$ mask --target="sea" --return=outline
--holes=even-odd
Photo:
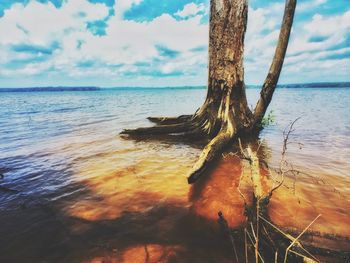
[[[215,194],[201,195],[199,191],[188,185],[186,177],[200,153],[203,146],[190,141],[172,140],[154,138],[132,139],[119,134],[124,129],[153,126],[146,118],[152,116],[175,116],[194,113],[205,99],[207,89],[200,87],[184,88],[135,88],[48,90],[0,90],[0,262],[147,262],[146,258],[173,257],[185,262],[230,262],[222,252],[223,248],[204,226],[195,223],[196,212],[194,202],[200,202],[202,209],[196,215],[215,223],[216,207],[225,203],[229,195],[225,189],[231,189],[228,180],[208,179],[198,187],[215,190]],[[290,185],[279,191],[271,202],[270,219],[281,227],[303,229],[317,214],[323,214],[318,224],[314,224],[314,231],[349,237],[350,181],[350,87],[314,87],[278,87],[269,108],[270,122],[259,135],[259,141],[265,162],[274,167],[279,166],[285,131],[293,121],[297,119],[288,143],[287,152],[288,163],[299,172],[290,176]],[[238,176],[229,157],[217,167],[222,170],[215,176]],[[253,108],[259,96],[259,88],[247,88],[248,104]],[[350,249],[348,240],[344,245]]]

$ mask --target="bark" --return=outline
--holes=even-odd
[[[246,0],[211,0],[209,43],[209,66],[207,99],[205,104],[209,108],[208,112],[213,115],[217,111],[219,120],[227,120],[237,124],[244,123],[249,112],[245,91],[244,80],[243,53],[244,53],[244,39],[247,23],[248,8]],[[231,114],[234,119],[229,120]]]
[[[244,49],[244,39],[247,23],[247,12],[248,10],[247,1],[243,0],[211,0],[209,43],[209,63],[208,86],[207,98],[200,112],[204,114],[208,120],[207,134],[214,137],[204,149],[198,160],[193,167],[188,178],[189,183],[195,182],[203,173],[211,162],[222,152],[223,148],[230,143],[241,129],[249,127],[251,113],[247,105],[247,101],[245,92],[243,59]]]

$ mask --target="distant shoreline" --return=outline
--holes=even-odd
[[[104,88],[98,87],[83,86],[79,87],[34,87],[12,88],[0,88],[0,92],[57,92],[80,91],[95,91],[118,90],[178,90],[185,90],[206,89],[206,86],[188,86],[166,87],[124,87]],[[320,83],[310,83],[288,84],[279,84],[277,88],[350,88],[350,82],[322,82]],[[247,85],[247,88],[250,89],[260,88],[262,86],[256,85]]]

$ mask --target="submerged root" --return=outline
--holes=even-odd
[[[127,129],[122,131],[121,134],[130,135],[140,136],[147,135],[155,135],[183,133],[192,129],[193,124],[189,123],[182,123],[180,124],[176,124],[162,125],[151,127],[132,129]]]
[[[167,125],[178,124],[190,121],[193,116],[194,115],[181,115],[177,117],[148,117],[147,119],[150,121],[159,125]]]
[[[230,132],[226,131],[221,131],[218,135],[211,140],[203,150],[199,158],[193,167],[188,178],[188,183],[191,184],[195,182],[204,172],[208,167],[209,164],[221,154],[224,147],[234,138],[234,134]]]
[[[198,161],[194,164],[193,168],[188,177],[188,183],[191,184],[195,182],[207,169],[212,161],[221,155],[223,149],[232,141],[238,131],[233,129],[234,126],[231,120],[222,121],[224,119],[212,117],[213,113],[209,113],[203,110],[199,110],[193,115],[182,115],[178,117],[149,117],[148,119],[153,122],[158,123],[158,125],[151,127],[132,129],[127,129],[122,131],[120,134],[134,136],[146,136],[169,135],[174,135],[194,139],[201,140],[210,138],[211,139],[200,155]],[[228,115],[228,110],[227,112],[220,115]]]
[[[148,127],[133,129],[126,129],[121,132],[121,134],[135,136],[146,136],[165,135],[178,134],[191,136],[194,132],[198,135],[205,136],[205,128],[204,126],[207,122],[205,118],[192,117],[187,121],[180,121],[180,119],[184,120],[187,118],[179,116],[178,118],[179,123],[175,124],[160,124],[152,127]],[[182,115],[185,116],[190,116],[188,115]]]
[[[198,160],[194,165],[193,168],[188,177],[188,183],[191,184],[195,182],[207,169],[212,161],[221,155],[222,151],[233,139],[237,131],[233,132],[232,127],[230,129],[225,125],[221,126],[220,130],[216,135],[216,127],[219,126],[217,120],[213,120],[202,114],[184,115],[173,118],[150,118],[148,119],[156,122],[160,121],[162,124],[151,127],[132,129],[127,129],[122,131],[120,134],[134,136],[146,136],[169,135],[177,135],[190,138],[194,138],[207,139],[214,135],[215,135],[203,150]],[[181,122],[176,124],[163,124],[168,122]],[[183,121],[189,118],[189,121]]]

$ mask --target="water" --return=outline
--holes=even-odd
[[[145,118],[149,116],[173,116],[192,113],[204,102],[205,89],[131,89],[76,92],[53,92],[0,93],[0,172],[4,177],[0,182],[0,262],[98,262],[103,259],[112,262],[144,262],[147,257],[155,260],[176,257],[182,262],[211,262],[220,258],[220,262],[227,262],[227,251],[211,236],[210,231],[192,222],[196,217],[215,222],[218,208],[237,215],[234,224],[238,224],[241,214],[239,197],[230,185],[238,173],[240,163],[233,156],[222,160],[211,177],[193,187],[187,186],[186,175],[200,153],[200,148],[188,143],[151,140],[137,141],[119,137],[121,129],[152,125]],[[350,208],[349,195],[350,179],[350,124],[349,111],[350,89],[343,88],[300,89],[278,89],[270,107],[275,122],[265,129],[260,136],[265,159],[272,165],[278,165],[283,138],[283,131],[291,121],[299,117],[291,140],[295,143],[288,148],[288,160],[309,176],[299,175],[295,190],[278,191],[271,201],[270,216],[275,223],[283,227],[301,229],[319,213],[324,214],[320,223],[314,226],[314,231],[350,237],[350,230],[347,224]],[[258,89],[249,89],[247,93],[252,106],[260,94]],[[280,205],[294,201],[294,205]],[[232,210],[232,203],[236,203],[236,208]],[[350,249],[347,241],[344,246]]]

